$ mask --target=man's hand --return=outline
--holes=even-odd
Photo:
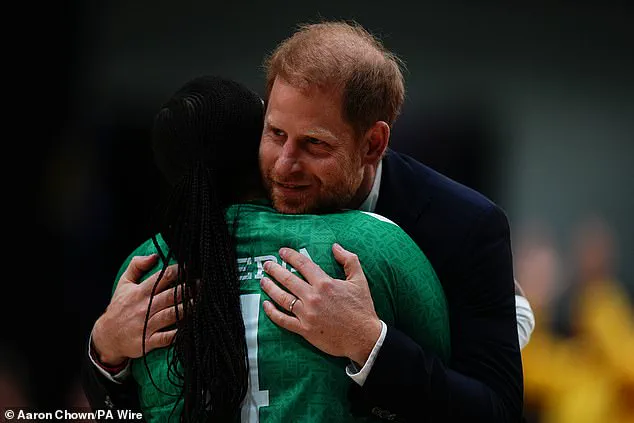
[[[363,366],[380,336],[381,324],[376,312],[366,279],[357,256],[334,243],[333,248],[334,257],[344,268],[346,280],[333,279],[307,257],[292,249],[284,248],[280,249],[280,257],[303,275],[306,281],[301,279],[276,263],[269,261],[264,264],[265,271],[290,291],[286,292],[265,276],[261,281],[262,289],[280,306],[289,312],[292,307],[292,315],[281,312],[270,301],[265,301],[263,305],[265,312],[274,323],[303,337],[314,346],[330,355],[348,357],[356,363]]]
[[[105,312],[97,321],[93,327],[92,336],[94,350],[102,363],[109,366],[118,366],[130,358],[136,358],[143,355],[143,329],[150,297],[160,271],[151,276],[142,283],[138,283],[142,276],[156,264],[157,255],[144,257],[140,256],[134,257],[119,281],[110,303]],[[148,322],[145,341],[145,352],[169,345],[176,334],[176,330],[160,331],[176,322],[176,310],[175,303],[179,304],[179,318],[182,314],[181,293],[175,298],[175,288],[166,289],[177,277],[177,264],[167,268],[163,277],[157,285],[152,302]]]

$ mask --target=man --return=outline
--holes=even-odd
[[[326,211],[341,207],[373,211],[398,223],[426,253],[439,276],[449,303],[452,351],[449,367],[395,328],[377,320],[370,303],[354,308],[346,307],[353,300],[349,292],[331,290],[334,281],[292,250],[284,259],[293,265],[315,288],[304,294],[292,290],[294,279],[274,264],[265,270],[292,291],[304,311],[303,319],[283,314],[268,302],[263,309],[277,325],[298,333],[314,345],[332,355],[349,357],[360,369],[348,368],[356,383],[350,393],[356,411],[398,421],[455,421],[512,422],[521,420],[523,388],[522,369],[516,321],[513,272],[508,222],[502,210],[483,196],[435,172],[412,159],[387,149],[391,127],[398,115],[404,98],[403,78],[396,58],[360,26],[334,22],[305,26],[278,47],[267,63],[267,108],[260,150],[261,170],[275,208],[287,214]],[[275,284],[264,284],[264,290],[288,310]],[[115,403],[125,405],[124,397]]]
[[[390,132],[404,98],[403,83],[397,60],[361,27],[339,23],[324,23],[303,28],[276,49],[267,62],[267,108],[260,152],[262,172],[275,208],[286,213],[297,213],[339,207],[368,209],[391,219],[405,229],[427,255],[438,273],[449,302],[452,339],[452,359],[449,369],[394,328],[381,325],[368,313],[359,319],[348,313],[348,308],[331,308],[327,292],[312,291],[306,301],[299,297],[314,318],[308,323],[282,315],[275,307],[265,306],[265,312],[280,326],[299,333],[312,343],[338,356],[349,349],[348,343],[357,343],[357,358],[348,356],[363,367],[373,349],[381,348],[364,383],[353,392],[359,403],[378,414],[409,420],[518,421],[522,414],[522,367],[516,329],[513,275],[508,223],[502,211],[486,198],[434,172],[411,159],[386,149]],[[287,260],[310,281],[314,265],[294,253]],[[271,275],[287,286],[292,276],[274,265]],[[354,327],[362,335],[356,339],[340,339],[348,327]]]

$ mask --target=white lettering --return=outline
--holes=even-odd
[[[260,280],[264,275],[264,270],[263,266],[266,261],[272,261],[280,264],[283,268],[288,270],[293,273],[297,273],[297,270],[274,255],[269,254],[253,257],[246,257],[238,258],[237,261],[240,281],[249,280]],[[301,248],[298,252],[312,260],[306,248]]]
[[[269,406],[269,390],[260,390],[259,380],[258,357],[258,343],[257,343],[259,324],[260,302],[260,294],[248,294],[240,296],[241,304],[241,308],[245,325],[245,334],[248,351],[249,369],[249,389],[242,405],[241,416],[242,423],[259,423],[259,408]]]
[[[106,410],[101,409],[97,410],[97,420],[102,419],[113,419],[113,415],[111,410]]]
[[[262,255],[264,256],[259,256],[254,258],[254,260],[257,265],[257,271],[255,275],[255,279],[258,280],[262,279],[264,275],[264,271],[263,266],[264,262],[268,261],[272,261],[276,264],[278,262],[276,257],[272,255]]]
[[[142,413],[138,412],[133,412],[130,410],[117,410],[118,418],[120,419],[131,420],[135,419],[139,420],[142,419]]]
[[[18,413],[17,419],[32,420],[52,420],[53,418],[53,413],[49,412],[37,412],[33,413],[29,412],[24,412],[24,410],[19,410]]]
[[[67,410],[63,410],[63,418],[65,420],[95,420],[95,413],[89,412],[70,412]],[[58,417],[58,412],[60,415],[62,410],[57,410],[55,414],[58,419],[62,418],[62,417]]]
[[[238,266],[238,270],[240,273],[239,279],[240,281],[244,280],[248,280],[252,279],[252,273],[247,271],[249,265],[252,264],[252,260],[251,256],[246,258],[238,258],[237,260]]]

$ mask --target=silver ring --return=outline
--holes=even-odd
[[[296,296],[290,304],[289,309],[290,314],[291,313],[293,313],[293,308],[295,304],[298,300],[298,299]]]

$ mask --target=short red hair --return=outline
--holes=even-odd
[[[337,21],[301,25],[293,35],[281,43],[265,61],[266,77],[266,95],[268,99],[275,80],[278,76],[293,86],[302,89],[316,87],[322,90],[331,90],[342,95],[342,106],[343,118],[360,134],[366,131],[377,121],[384,121],[392,126],[400,112],[405,94],[403,75],[401,71],[402,61],[384,47],[380,40],[375,37],[358,24]]]

